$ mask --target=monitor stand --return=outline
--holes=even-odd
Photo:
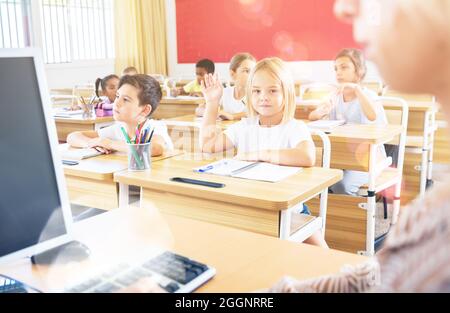
[[[90,250],[87,246],[80,242],[76,241],[71,241],[65,244],[32,256],[30,261],[34,264],[39,265],[64,264],[72,262],[79,262],[84,260],[88,258],[90,254]]]

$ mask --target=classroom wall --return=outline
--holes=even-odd
[[[189,35],[193,38],[200,37],[204,40],[213,33],[218,22],[214,25],[207,24],[200,18],[198,13],[192,20],[184,20],[180,22],[176,19],[181,15],[177,11],[177,5],[183,12],[187,10],[198,11],[198,7],[193,6],[189,7],[185,5],[189,0],[166,0],[167,8],[167,21],[169,56],[169,75],[174,77],[189,78],[194,76],[195,66],[194,58],[196,53],[194,47],[196,40],[189,40]],[[288,52],[278,51],[278,56],[291,60],[300,59],[296,61],[289,62],[291,68],[295,79],[300,80],[327,81],[334,82],[334,74],[332,56],[339,51],[333,52],[333,50],[338,50],[335,41],[325,47],[323,53],[317,52],[324,40],[319,43],[313,40],[310,44],[316,46],[308,51],[317,53],[307,55],[310,61],[305,61],[297,57],[296,49],[292,49],[293,53]],[[318,1],[302,0],[303,1],[281,0],[271,0],[270,2],[289,3],[290,5],[299,6],[301,2],[312,9],[318,10],[317,5]],[[229,79],[228,68],[228,62],[217,62],[217,70],[223,79]],[[219,47],[217,51],[211,50],[216,59],[225,61],[229,56],[233,54],[232,50],[225,52]],[[379,80],[379,75],[374,65],[369,62],[366,80]],[[340,38],[345,45],[354,45],[353,41],[348,39],[352,36],[349,27],[344,25],[342,29],[346,31],[345,36]],[[252,52],[260,57],[270,55],[267,53],[276,52],[276,49],[269,50],[259,49],[254,50],[258,45],[252,42],[253,48]],[[319,3],[328,11],[327,16],[332,16],[331,7],[332,1],[327,0]],[[231,1],[235,3],[245,3],[253,0],[214,0],[211,2],[216,2]],[[324,36],[330,35],[319,22],[317,28],[323,32],[326,32]],[[224,39],[221,35],[223,42],[231,41],[233,36],[231,34]],[[179,36],[176,29],[183,27],[183,36]],[[205,27],[199,28],[190,25],[196,22]],[[179,52],[182,47],[187,47],[188,53]],[[323,58],[328,55],[330,61],[317,59]],[[212,5],[208,0],[195,0],[194,2],[204,1]],[[334,22],[330,24],[333,27],[337,27],[338,23]],[[313,28],[315,22],[312,19],[310,22]],[[295,34],[291,37],[300,36],[302,34]],[[270,0],[264,0],[260,3],[266,3]],[[201,34],[202,29],[204,29],[205,34]],[[211,18],[216,18],[215,13]]]
[[[79,62],[71,64],[47,64],[45,67],[45,71],[47,75],[47,80],[49,88],[51,89],[72,88],[75,84],[95,83],[96,78],[105,76],[114,73],[114,59],[109,60],[102,60]]]

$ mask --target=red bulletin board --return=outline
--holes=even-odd
[[[259,59],[270,56],[277,56],[287,61],[326,60],[332,60],[339,50],[346,47],[357,47],[352,38],[352,31],[351,26],[340,22],[333,16],[333,6],[334,0],[176,0],[176,23],[177,29],[178,63],[195,63],[202,58],[209,58],[216,62],[228,62],[236,52],[249,52]]]

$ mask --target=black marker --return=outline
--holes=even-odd
[[[224,188],[225,186],[225,184],[211,182],[198,180],[186,178],[176,177],[170,179],[171,181],[176,182],[190,184],[199,185],[214,188]]]

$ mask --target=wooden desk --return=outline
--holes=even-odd
[[[354,265],[364,262],[367,258],[333,250],[327,250],[308,245],[282,241],[266,236],[226,227],[169,215],[162,215],[150,206],[145,209],[129,208],[111,211],[80,222],[74,225],[75,238],[89,246],[91,250],[91,256],[88,261],[67,265],[54,265],[50,268],[33,266],[29,260],[25,259],[0,267],[0,273],[15,278],[43,291],[61,290],[66,286],[104,270],[108,267],[138,255],[138,252],[148,250],[151,246],[154,250],[165,249],[189,257],[213,267],[217,270],[216,276],[200,288],[197,292],[248,292],[270,287],[286,274],[301,280],[336,273],[346,264]]]
[[[450,164],[450,132],[448,123],[443,113],[439,111],[436,116],[437,131],[436,132],[435,137],[434,158],[434,162],[441,164],[446,164],[446,165]]]
[[[103,155],[80,161],[78,165],[74,166],[63,165],[70,202],[79,205],[106,210],[115,209],[119,207],[119,196],[118,185],[114,181],[113,177],[114,173],[127,170],[128,166],[127,156],[124,154],[113,154],[109,155]],[[168,152],[162,156],[152,158],[152,163],[181,154],[181,151]],[[63,145],[61,149],[68,149],[68,145]]]
[[[385,168],[385,165],[381,166],[377,156],[380,146],[389,142],[402,133],[403,127],[395,125],[344,125],[334,129],[329,136],[331,144],[331,167],[343,169],[367,172],[369,177],[367,184],[369,197],[358,197],[330,194],[327,215],[327,227],[326,240],[331,247],[353,252],[357,252],[372,256],[375,252],[375,217],[376,203],[375,194],[394,184],[400,189],[401,172],[394,169],[387,169],[381,172],[379,168]],[[399,213],[399,203],[397,199],[392,219],[394,223]],[[318,202],[308,203],[311,207],[313,213],[318,212]]]
[[[164,121],[167,126],[169,135],[171,138],[175,148],[181,150],[185,151],[189,153],[200,153],[199,139],[200,133],[199,133],[202,121],[202,118],[197,117],[192,114],[168,119]],[[239,121],[218,121],[217,126],[220,130],[224,130],[231,125]]]
[[[376,158],[376,147],[389,142],[402,132],[402,127],[397,125],[351,125],[350,124],[337,127],[328,134],[331,144],[331,168],[362,171],[370,172],[371,150],[374,153],[372,158]]]
[[[77,116],[69,118],[65,118],[55,117],[55,121],[58,135],[58,140],[61,142],[66,142],[68,134],[72,132],[79,131],[91,131],[98,130],[104,127],[111,126],[114,122],[113,117],[104,117],[92,119],[87,120]]]
[[[368,189],[371,193],[376,193],[391,185],[395,181],[401,181],[400,171],[386,170],[380,176],[378,171],[377,156],[378,147],[391,141],[402,133],[402,127],[395,125],[345,125],[335,128],[329,135],[331,146],[331,168],[336,168],[368,172],[369,176]],[[364,253],[370,255],[374,255],[375,235],[375,216],[376,204],[375,197],[356,197],[330,194],[327,215],[327,226],[326,239],[330,247],[347,251]],[[296,118],[307,118],[310,112],[317,107],[317,101],[305,101],[297,105]],[[318,204],[315,200],[308,203],[314,213],[318,213]],[[393,199],[396,201],[393,216],[393,223],[397,219],[399,200]],[[423,108],[417,105],[418,110]]]
[[[435,102],[425,101],[405,100],[408,105],[408,125],[406,146],[404,164],[404,184],[402,194],[402,203],[406,204],[420,195],[422,198],[425,194],[427,184],[432,181],[432,169],[434,149],[434,139],[437,128],[436,121],[437,106]],[[317,108],[318,101],[302,101],[298,99],[296,114],[296,118],[307,119],[310,112]],[[391,103],[383,107],[387,110],[395,110],[400,107]]]
[[[229,226],[286,239],[291,237],[298,229],[290,231],[291,223],[291,213],[299,208],[302,203],[314,197],[330,186],[342,179],[342,170],[315,168],[304,168],[297,174],[277,183],[260,182],[213,175],[195,173],[193,169],[212,162],[212,160],[203,159],[198,155],[186,155],[164,160],[155,164],[151,171],[137,173],[127,172],[119,172],[114,175],[115,181],[119,183],[122,189],[126,190],[128,185],[141,186],[141,206],[152,205],[160,208],[162,212]],[[226,184],[225,188],[216,189],[195,185],[177,183],[170,180],[174,177],[180,177],[204,180]],[[129,203],[123,200],[121,195],[121,203]]]
[[[186,97],[168,98],[166,97],[161,100],[160,104],[155,112],[152,116],[152,118],[157,119],[167,119],[187,115],[191,114],[195,114],[195,110],[198,106],[206,101],[202,98],[190,97]]]
[[[389,142],[402,132],[402,127],[395,125],[380,126],[374,125],[345,125],[336,128],[328,135],[331,143],[331,168],[340,169],[364,171],[369,173],[372,183],[370,190],[375,190],[375,185],[381,186],[399,178],[400,173],[389,172],[383,177],[377,179],[377,171],[376,152],[379,146]],[[326,240],[334,247],[354,252],[363,251],[370,246],[373,255],[375,218],[360,209],[361,204],[368,206],[369,199],[357,197],[350,200],[341,199],[333,195],[329,195],[330,203],[328,213]],[[194,116],[185,116],[167,122],[173,142],[181,144],[176,148],[192,152],[199,151],[198,142],[199,132],[197,122],[193,122]],[[342,213],[346,208],[341,209],[343,203],[352,207],[351,217],[342,223]],[[316,215],[319,211],[318,203],[314,201],[309,204]],[[218,127],[224,129],[234,122],[218,123]],[[371,201],[370,208],[375,211],[375,202]],[[317,146],[319,143],[318,138],[313,137]],[[367,221],[367,217],[371,218],[370,224]]]
[[[402,203],[406,204],[413,200],[418,196],[424,198],[427,186],[432,180],[433,161],[435,134],[437,129],[436,116],[438,108],[435,102],[415,101],[407,100],[409,111],[407,139],[405,152],[404,173],[404,187],[405,191],[402,195]]]

